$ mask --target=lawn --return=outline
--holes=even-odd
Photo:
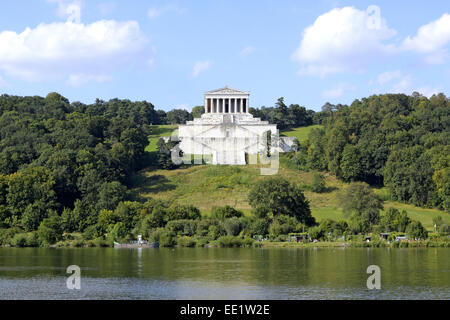
[[[286,130],[280,131],[280,135],[282,136],[295,137],[300,141],[302,141],[306,140],[308,136],[310,131],[315,128],[323,128],[323,126],[321,125],[314,125],[310,126],[302,127]]]
[[[151,131],[149,137],[148,136],[149,141],[149,145],[146,147],[145,151],[150,152],[156,152],[157,150],[157,143],[160,137],[166,136],[170,136],[173,131],[177,129],[178,125],[152,125],[150,128]]]

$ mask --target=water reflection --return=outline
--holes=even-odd
[[[108,248],[58,249],[28,248],[24,249],[2,248],[0,252],[0,298],[27,299],[31,298],[52,299],[212,299],[394,299],[404,298],[413,299],[446,299],[450,297],[450,256],[447,248],[411,249],[359,248],[301,249],[274,248],[270,249],[216,249],[212,248],[158,249],[118,249]],[[67,265],[80,265],[82,272],[82,287],[80,291],[67,290],[65,286]],[[382,289],[373,291],[366,289],[367,266],[373,264],[379,265],[382,273]]]

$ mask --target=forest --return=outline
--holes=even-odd
[[[268,233],[276,237],[294,232],[302,232],[309,228],[319,237],[328,234],[325,230],[333,224],[339,235],[373,230],[371,222],[388,230],[401,216],[401,212],[390,212],[392,219],[379,216],[380,202],[369,193],[370,206],[364,209],[351,199],[343,207],[350,204],[350,210],[370,216],[365,227],[357,227],[334,221],[318,224],[311,215],[308,204],[301,189],[284,181],[276,182],[285,189],[270,190],[270,185],[258,184],[251,191],[248,201],[253,204],[253,215],[244,217],[239,211],[227,206],[214,208],[213,217],[205,219],[194,205],[180,205],[173,201],[135,199],[130,191],[133,176],[141,169],[158,165],[145,149],[149,143],[148,136],[156,125],[181,123],[203,114],[203,106],[194,107],[191,112],[179,109],[169,111],[157,110],[150,102],[113,99],[106,102],[98,99],[91,105],[70,101],[57,93],[50,93],[45,98],[0,95],[0,245],[32,246],[53,244],[65,240],[81,239],[107,245],[113,241],[134,240],[139,233],[151,239],[170,244],[176,243],[177,235],[190,245],[195,234],[203,245],[211,241],[232,241],[240,233],[249,244],[253,236]],[[428,98],[414,92],[411,96],[402,94],[384,94],[356,100],[350,105],[325,104],[319,113],[296,104],[286,105],[283,98],[278,99],[273,107],[249,108],[253,115],[277,124],[281,130],[320,123],[320,128],[312,129],[307,139],[298,143],[296,151],[286,155],[287,161],[300,170],[325,171],[343,181],[362,183],[357,191],[365,192],[365,185],[387,187],[393,199],[423,207],[437,208],[450,211],[450,101],[443,93]],[[280,213],[280,204],[261,207],[274,193],[285,194],[287,202],[293,204]],[[413,221],[409,221],[396,229],[405,231],[408,225],[413,225],[416,234],[423,235],[423,228]],[[168,149],[160,142],[160,153],[167,153]],[[372,219],[370,215],[376,210],[378,218]]]

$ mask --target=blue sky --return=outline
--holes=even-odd
[[[448,94],[450,86],[450,5],[448,1],[252,1],[198,1],[78,0],[1,0],[0,5],[0,93],[45,96],[48,92],[57,91],[72,101],[91,103],[97,98],[107,100],[114,97],[150,101],[159,109],[185,108],[189,110],[194,106],[203,104],[203,92],[227,86],[251,92],[250,105],[254,107],[271,106],[282,95],[288,104],[296,103],[318,111],[326,101],[334,103],[350,103],[355,99],[378,93],[401,92],[408,94],[417,91],[428,96],[439,91]]]

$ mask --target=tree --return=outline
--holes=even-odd
[[[306,225],[312,225],[316,222],[311,215],[311,211],[309,206],[309,202],[305,197],[301,189],[295,185],[280,177],[271,177],[257,182],[252,188],[248,196],[249,202],[255,211],[256,214],[261,217],[268,216],[273,218],[279,215],[286,215],[294,217]]]
[[[223,224],[224,228],[226,231],[228,236],[237,236],[240,232],[242,229],[242,224],[238,217],[233,217],[225,220],[224,220]]]
[[[361,182],[354,182],[347,186],[340,195],[340,204],[346,214],[351,216],[354,221],[360,223],[368,223],[370,229],[375,224],[379,222],[379,211],[383,209],[383,200],[377,196],[369,186],[368,184]]]
[[[200,118],[203,113],[204,115],[205,111],[205,107],[201,106],[196,106],[192,108],[191,114],[191,118]]]
[[[308,229],[308,232],[310,239],[316,240],[320,240],[324,235],[323,231],[319,226],[315,226]]]
[[[320,193],[325,191],[326,190],[325,177],[320,173],[315,172],[313,174],[311,187],[313,192],[315,192]]]
[[[172,148],[178,148],[175,146],[177,142],[172,141],[168,140],[170,141],[165,142],[163,138],[160,138],[157,144],[158,149],[157,158],[158,166],[163,169],[170,170],[175,168],[179,166],[179,165],[174,163],[172,160]],[[183,156],[181,151],[179,151],[179,152],[179,157]]]
[[[421,223],[418,221],[412,221],[408,226],[406,230],[407,235],[412,238],[417,239],[425,239],[428,237],[428,233]]]
[[[230,218],[235,217],[239,218],[243,216],[242,212],[230,206],[226,205],[227,206],[221,207],[214,206],[212,209],[212,213],[211,217],[215,219],[221,219],[221,220]]]
[[[405,232],[407,227],[411,221],[407,214],[407,213],[404,209],[401,213],[398,209],[390,207],[380,219],[380,225],[381,229],[385,232],[391,232],[395,231],[400,232]]]
[[[48,244],[52,244],[58,242],[62,237],[63,231],[61,227],[61,218],[54,211],[49,217],[44,219],[39,226],[38,231],[38,236],[41,241]]]
[[[125,200],[126,196],[126,187],[121,184],[121,183],[117,181],[107,182],[102,184],[99,189],[98,202],[96,206],[97,210],[105,209],[110,210],[114,210],[120,202]]]
[[[184,123],[189,120],[193,120],[191,115],[187,110],[181,109],[172,109],[171,111],[167,112],[166,118],[168,123],[173,124],[180,124]]]
[[[201,218],[201,214],[199,209],[191,205],[174,205],[167,210],[166,217],[165,216],[166,221],[185,219],[189,219],[193,220]]]
[[[358,147],[357,147],[348,143],[344,148],[342,156],[341,164],[342,178],[346,181],[356,181],[362,179],[362,175],[363,169],[361,166],[362,160]]]

